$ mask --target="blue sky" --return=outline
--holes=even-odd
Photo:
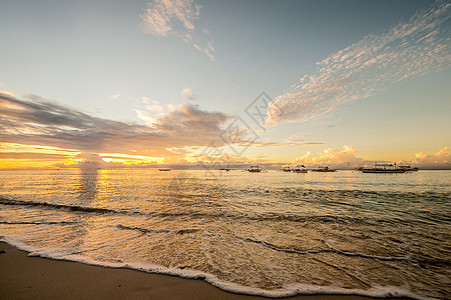
[[[85,113],[89,116],[131,124],[151,126],[157,120],[168,120],[184,107],[193,106],[199,111],[223,113],[229,119],[220,124],[223,130],[238,115],[246,119],[245,108],[264,90],[286,113],[284,117],[273,117],[263,131],[257,125],[258,143],[271,142],[275,145],[252,144],[238,160],[289,163],[301,158],[312,163],[321,163],[326,149],[332,163],[335,155],[351,155],[350,162],[355,163],[365,160],[413,160],[415,153],[425,152],[429,156],[446,147],[444,160],[449,159],[449,119],[451,88],[448,82],[451,77],[449,1],[171,1],[2,1],[0,5],[0,37],[3,42],[0,51],[0,89],[22,100],[31,94],[65,107]],[[307,86],[324,79],[324,84],[343,79],[343,73],[327,73],[338,62],[349,63],[340,67],[356,70],[364,64],[355,58],[358,49],[362,50],[366,61],[379,57],[377,68],[348,73],[354,82],[344,87],[343,99],[328,95],[321,102],[312,96],[305,98]],[[167,147],[184,148],[199,154],[190,147],[209,146],[206,138],[204,142]],[[20,138],[4,135],[1,142],[20,142]],[[384,49],[371,51],[367,47],[370,43],[383,45]],[[397,82],[396,68],[409,75]],[[430,33],[434,39],[426,44],[419,38]],[[155,155],[149,150],[142,155],[168,157],[155,149]],[[397,41],[385,44],[381,41],[397,34]],[[115,149],[114,153],[130,154],[133,149]],[[53,142],[47,146],[66,147],[64,143]],[[404,36],[410,25],[414,32]],[[303,143],[286,144],[302,138]],[[91,149],[111,153],[112,149]],[[438,13],[435,17],[426,17],[432,12]],[[311,111],[305,119],[307,105]],[[424,28],[429,21],[434,27]],[[184,116],[194,111],[186,110]],[[429,53],[435,51],[433,58]]]

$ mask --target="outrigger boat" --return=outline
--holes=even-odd
[[[311,169],[311,171],[316,172],[336,172],[336,169],[331,169],[328,167],[327,166],[325,167],[318,166],[318,168],[316,169]]]
[[[254,173],[258,172],[261,172],[261,170],[258,166],[257,164],[256,166],[252,166],[247,170],[250,172],[256,172]]]
[[[411,166],[409,165],[399,165],[398,167],[399,169],[403,169],[407,172],[415,172],[419,170],[417,167],[411,168]]]
[[[403,168],[398,168],[396,164],[397,163],[391,164],[379,164],[375,163],[375,166],[372,168],[359,168],[359,170],[363,173],[405,173],[407,169]]]
[[[295,173],[307,173],[308,171],[308,169],[303,165],[297,165],[292,171]]]

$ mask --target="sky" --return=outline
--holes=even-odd
[[[269,168],[300,164],[314,167],[321,165],[350,169],[380,161],[404,163],[423,168],[451,168],[451,84],[451,2],[410,0],[226,1],[165,0],[141,1],[46,1],[1,0],[0,8],[0,168],[82,168],[159,167],[188,168],[208,166],[259,164]]]

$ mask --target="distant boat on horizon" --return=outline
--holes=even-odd
[[[315,169],[311,169],[311,171],[316,172],[336,172],[336,169],[330,169],[327,165],[326,167],[318,166],[319,167]]]
[[[248,172],[257,173],[257,172],[261,172],[261,169],[257,166],[259,165],[254,165],[256,166],[251,166],[248,170]]]
[[[169,168],[159,168],[159,171],[171,171],[171,169]]]
[[[377,164],[377,162],[376,162],[373,168],[364,168],[360,167],[359,170],[363,173],[404,173],[407,171],[404,165],[403,168],[398,168],[396,162],[393,164]]]
[[[307,173],[308,171],[308,169],[303,165],[297,165],[292,171],[295,173]]]
[[[399,169],[403,169],[407,172],[415,172],[419,170],[420,169],[416,167],[412,168],[411,168],[410,164],[408,165],[399,165],[398,167]]]
[[[291,166],[287,166],[283,168],[282,171],[285,172],[289,172],[294,171],[289,167]]]

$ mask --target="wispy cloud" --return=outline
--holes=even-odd
[[[194,100],[195,98],[194,93],[192,88],[186,88],[184,89],[179,93],[184,96],[186,100]]]
[[[209,43],[208,41],[207,47],[203,50],[206,55],[210,58],[210,60],[214,61],[216,59],[214,55],[215,49],[210,41]]]
[[[112,94],[107,96],[109,97],[108,98],[112,100],[117,100],[123,95],[119,94]]]
[[[167,108],[162,104],[158,101],[152,100],[144,96],[140,98],[141,102],[140,106],[134,109],[139,119],[143,120],[148,126],[153,127],[159,117],[167,113]]]
[[[0,94],[3,94],[14,97],[16,96],[14,92],[7,90],[1,90],[0,88]]]
[[[148,3],[144,13],[140,16],[142,21],[140,27],[144,33],[153,35],[159,37],[177,36],[197,50],[203,52],[213,61],[215,60],[215,56],[213,54],[215,50],[209,41],[205,47],[199,46],[200,42],[196,40],[196,35],[199,34],[207,35],[211,33],[207,28],[203,28],[200,30],[196,30],[195,22],[200,18],[200,12],[201,6],[193,1],[195,0],[156,0]]]
[[[0,142],[0,159],[13,159],[28,160],[32,159],[49,160],[51,161],[67,159],[73,157],[79,153],[78,151],[69,149],[63,149],[52,147],[37,145],[25,145],[13,143]]]
[[[274,125],[280,122],[290,122],[305,121],[317,118],[329,112],[337,109],[341,105],[348,102],[359,100],[378,94],[397,83],[402,81],[445,69],[451,66],[451,33],[450,29],[451,5],[448,1],[438,1],[433,8],[419,13],[412,17],[408,23],[396,25],[384,33],[368,35],[358,42],[330,56],[318,63],[318,68],[316,74],[302,77],[299,84],[294,85],[284,94],[277,97],[269,104],[267,124]]]
[[[323,142],[309,142],[302,140],[288,140],[284,142],[274,142],[270,141],[264,142],[253,142],[245,141],[252,144],[251,145],[258,148],[267,147],[289,147],[307,145],[324,145],[327,143]]]
[[[200,5],[194,4],[194,1],[190,0],[182,1],[184,0],[154,0],[153,2],[147,3],[148,7],[143,15],[141,15],[142,20],[141,29],[146,33],[158,36],[167,36],[171,34],[177,35],[183,31],[189,33],[194,31],[195,27],[193,23],[200,15]]]
[[[148,97],[141,97],[140,99],[142,103],[143,103],[146,110],[157,112],[161,113],[165,111],[165,109],[163,105],[158,101],[149,99]]]
[[[0,94],[0,140],[4,142],[31,145],[43,145],[75,150],[90,154],[95,153],[117,153],[157,157],[175,156],[166,148],[182,148],[188,146],[208,146],[212,140],[216,139],[222,131],[224,124],[229,117],[219,112],[209,112],[202,110],[197,105],[181,105],[172,107],[171,111],[155,119],[152,127],[142,125],[125,123],[111,120],[93,117],[88,114],[33,96],[28,100],[21,100],[5,94]]]

